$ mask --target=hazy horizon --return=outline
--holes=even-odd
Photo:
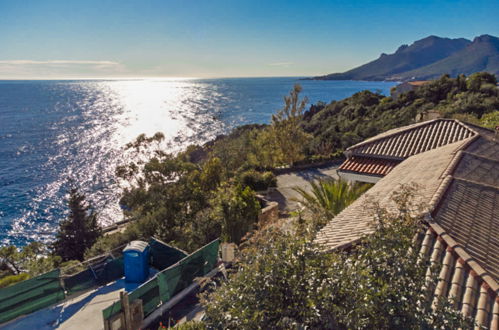
[[[1,2],[0,39],[0,80],[111,79],[188,77],[202,79],[213,78],[260,77],[306,77],[344,71],[378,58],[381,53],[393,53],[401,44],[408,44],[430,35],[451,38],[472,38],[484,34],[499,35],[496,13],[499,9],[498,1],[435,1],[403,2],[391,0],[373,2],[365,1],[352,2],[336,1],[307,3],[281,0],[268,2],[215,0],[207,2],[161,1],[104,1],[92,0],[81,2],[57,0],[43,1],[28,0],[23,2]]]

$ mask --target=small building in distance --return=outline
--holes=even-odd
[[[392,88],[391,93],[392,98],[397,98],[400,94],[409,92],[410,91],[414,90],[425,84],[429,82],[430,81],[424,80],[426,81],[412,81],[404,82]]]

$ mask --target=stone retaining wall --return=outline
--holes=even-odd
[[[269,223],[276,221],[279,217],[279,204],[276,202],[267,202],[267,203],[266,207],[262,208],[260,214],[258,218],[258,221],[260,224]]]

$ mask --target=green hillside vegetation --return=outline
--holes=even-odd
[[[479,73],[468,77],[451,78],[444,76],[416,91],[403,94],[396,99],[367,91],[360,92],[346,99],[328,104],[313,105],[305,112],[305,100],[298,97],[302,87],[296,86],[285,99],[284,106],[273,119],[271,125],[249,125],[236,128],[229,135],[219,137],[203,146],[191,146],[177,156],[166,153],[161,149],[162,133],[150,138],[142,136],[129,145],[129,149],[139,155],[146,150],[148,155],[152,151],[153,157],[127,164],[117,169],[117,175],[126,186],[121,201],[126,217],[137,219],[124,232],[101,237],[86,253],[87,257],[101,253],[132,239],[145,238],[154,235],[165,241],[188,251],[192,251],[215,238],[221,236],[227,241],[238,242],[244,239],[244,233],[255,228],[259,206],[253,190],[263,190],[276,184],[274,176],[269,170],[282,166],[335,157],[349,146],[386,130],[412,123],[417,114],[428,110],[437,109],[444,117],[463,116],[480,124],[496,125],[499,99],[494,76],[486,73]]]
[[[396,211],[380,209],[374,212],[380,216],[377,220],[377,232],[365,237],[347,253],[340,251],[323,252],[320,247],[312,242],[313,232],[296,234],[270,229],[250,246],[242,250],[237,269],[226,282],[216,286],[214,293],[204,295],[203,305],[206,309],[206,325],[208,329],[427,329],[471,329],[474,325],[459,312],[452,309],[449,301],[440,300],[434,310],[431,306],[433,296],[428,294],[427,288],[434,288],[438,280],[437,268],[430,267],[429,257],[421,258],[418,249],[413,249],[415,235],[422,233],[421,219],[410,215],[408,211],[415,208],[414,199],[415,189],[404,189],[391,197],[399,205]]]
[[[496,86],[496,79],[493,75],[486,73],[477,73],[468,77],[461,75],[456,78],[451,78],[446,75],[415,90],[401,95],[397,98],[387,97],[381,94],[365,91],[359,92],[348,98],[328,104],[320,104],[312,106],[309,111],[304,114],[302,125],[304,131],[312,135],[313,139],[308,144],[305,151],[308,155],[326,154],[335,153],[384,131],[413,123],[417,115],[430,110],[436,110],[445,118],[458,118],[492,128],[497,124],[496,118],[499,107],[499,90]]]
[[[343,100],[313,105],[305,112],[306,100],[299,97],[302,88],[297,85],[285,99],[283,108],[273,117],[270,125],[249,125],[236,128],[228,135],[219,137],[203,146],[190,146],[184,152],[174,155],[164,152],[160,146],[164,136],[160,132],[151,137],[141,136],[127,146],[133,161],[117,168],[116,174],[124,188],[120,201],[126,218],[134,219],[123,232],[96,237],[95,215],[83,202],[73,214],[82,216],[70,218],[62,223],[59,233],[59,244],[54,244],[52,251],[35,243],[19,251],[13,247],[0,248],[0,277],[15,275],[5,281],[5,286],[23,278],[25,273],[31,276],[61,265],[63,261],[71,262],[82,257],[83,251],[71,250],[63,253],[75,234],[82,231],[89,234],[83,246],[93,245],[84,252],[85,258],[100,254],[134,239],[145,239],[155,236],[166,242],[190,252],[220,236],[225,240],[238,243],[245,240],[245,234],[255,229],[260,206],[254,190],[264,190],[277,183],[272,172],[276,168],[338,157],[344,149],[367,138],[389,129],[412,123],[417,114],[436,109],[446,117],[455,117],[493,128],[499,124],[499,100],[495,77],[486,73],[477,73],[467,78],[463,75],[453,79],[445,76],[414,91],[401,95],[396,99],[365,90]],[[324,223],[323,219],[314,223]]]

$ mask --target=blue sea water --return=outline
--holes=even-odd
[[[296,82],[303,86],[302,95],[308,97],[309,103],[328,102],[345,98],[360,90],[380,91],[387,94],[394,83],[349,81],[300,81],[296,78],[238,78],[234,79],[206,79],[202,80],[172,79],[47,81],[0,81],[0,245],[8,244],[23,245],[32,240],[47,242],[53,238],[58,222],[66,216],[65,200],[69,179],[76,183],[98,211],[101,224],[105,226],[123,218],[118,205],[120,188],[114,177],[114,171],[117,165],[127,160],[122,147],[141,133],[151,135],[160,130],[167,137],[165,147],[174,152],[192,143],[202,143],[238,125],[252,123],[268,123],[272,114],[283,106],[283,96],[287,95]]]

